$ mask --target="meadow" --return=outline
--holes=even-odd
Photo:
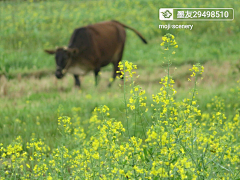
[[[224,1],[193,1],[171,0],[167,1],[151,0],[124,0],[72,1],[12,0],[14,1],[0,1],[0,120],[0,180],[7,179],[192,179],[240,179],[240,83],[239,79],[240,69],[239,53],[240,23],[239,15],[240,3],[234,0]],[[127,29],[127,39],[122,64],[119,65],[124,81],[117,79],[111,88],[106,88],[112,73],[111,65],[102,69],[99,85],[95,88],[93,73],[81,78],[82,84],[81,89],[74,88],[73,76],[69,75],[58,81],[54,75],[55,66],[54,57],[44,53],[44,49],[50,49],[68,44],[72,32],[77,27],[112,19],[120,21],[138,30],[148,41],[147,46],[132,32]],[[159,7],[195,7],[212,8],[217,7],[234,8],[234,21],[184,22],[167,22],[158,20]],[[193,24],[193,30],[175,29],[159,29],[158,24]]]

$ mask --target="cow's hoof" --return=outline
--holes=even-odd
[[[78,89],[78,90],[82,88],[78,85],[76,85],[75,84],[74,89]]]

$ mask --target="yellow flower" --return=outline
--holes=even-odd
[[[91,156],[95,159],[99,159],[99,153],[97,152]]]
[[[167,37],[163,36],[165,37],[162,37],[162,40],[165,41],[167,40]]]
[[[47,180],[51,180],[54,179],[50,176],[48,176]]]

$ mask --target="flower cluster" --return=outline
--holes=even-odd
[[[70,134],[71,132],[71,124],[72,126],[71,118],[66,116],[61,116],[59,117],[58,118],[58,125],[60,132],[63,131],[64,131],[64,134]]]
[[[141,90],[142,88],[138,86],[134,86],[136,87],[132,87],[134,88],[130,90],[130,93],[131,95],[129,99],[129,103],[127,104],[127,108],[128,106],[131,110],[135,110],[137,106],[138,107],[146,107],[146,102],[144,101],[148,98],[146,96],[142,96],[145,94],[145,90]],[[146,111],[148,111],[147,107],[145,110]]]
[[[175,48],[178,48],[177,41],[176,43],[175,39],[174,35],[173,35],[169,33],[168,33],[162,37],[162,41],[163,41],[160,45],[166,48],[163,50],[169,51],[167,50],[171,50],[169,49],[173,47]],[[177,52],[173,51],[172,50],[172,54],[174,54]]]
[[[193,65],[193,68],[188,70],[192,71],[192,74],[189,76],[193,77],[197,75],[195,74],[200,75],[204,72],[204,67],[202,66],[198,63],[199,64]]]
[[[119,71],[116,72],[119,73],[120,73],[120,78],[123,78],[125,76],[127,82],[128,77],[132,78],[133,76],[136,72],[132,70],[137,69],[137,66],[135,65],[132,64],[134,63],[127,61],[122,62],[120,61],[118,66],[119,70]]]

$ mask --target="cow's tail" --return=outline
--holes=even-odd
[[[132,28],[131,27],[119,22],[115,20],[111,20],[114,22],[119,24],[125,28],[127,28],[135,32],[146,45],[147,43],[147,42],[144,37],[140,34],[141,33],[136,30]]]

